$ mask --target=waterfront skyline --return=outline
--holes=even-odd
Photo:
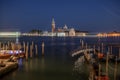
[[[66,24],[67,26],[71,28],[72,27],[76,29],[86,31],[101,32],[120,31],[120,1],[118,0],[75,0],[77,1],[69,0],[59,0],[61,1],[53,0],[10,0],[12,1],[6,0],[1,0],[0,3],[0,28],[5,31],[7,28],[8,32],[10,30],[19,30],[22,32],[30,31],[32,29],[48,30],[51,31],[51,26],[52,18],[54,18],[56,23],[56,28],[62,27]]]

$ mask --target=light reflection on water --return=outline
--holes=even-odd
[[[74,66],[75,61],[73,61],[71,57],[70,52],[79,47],[80,47],[80,38],[75,38],[77,37],[71,38],[60,38],[42,37],[22,37],[18,40],[22,43],[24,41],[26,42],[30,42],[30,45],[33,40],[34,42],[34,43],[38,45],[39,53],[39,57],[29,58],[28,61],[23,60],[20,60],[19,67],[18,69],[9,74],[5,76],[1,79],[0,80],[39,80],[37,79],[44,80],[87,80],[88,78],[88,74],[89,70],[88,69],[88,65],[86,64],[79,65],[77,69],[80,69],[78,70],[74,70],[75,64]],[[109,39],[111,40],[102,38],[102,39],[99,40],[104,43],[119,43],[120,38],[117,39],[119,40]],[[98,41],[98,39],[96,38],[82,38],[85,42],[90,43],[97,43]],[[45,55],[43,58],[41,55],[41,44],[43,40],[45,44]],[[23,63],[21,62],[23,61]],[[9,39],[8,40],[9,42]],[[7,43],[7,40],[6,41]]]

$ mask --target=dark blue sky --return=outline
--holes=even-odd
[[[19,30],[23,32],[28,31],[32,29],[51,30],[51,25],[52,17],[54,17],[56,23],[56,27],[62,27],[66,24],[69,27],[74,27],[75,29],[82,30],[98,32],[105,32],[114,31],[112,30],[120,31],[120,0],[0,0],[0,28],[1,32],[3,30],[4,32],[7,28],[8,32],[10,30]]]

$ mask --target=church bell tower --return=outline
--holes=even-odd
[[[52,22],[52,33],[54,33],[55,29],[55,22],[53,17]]]

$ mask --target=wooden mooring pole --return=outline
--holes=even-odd
[[[26,47],[25,42],[23,42],[23,47],[25,53],[26,51]]]
[[[27,42],[26,49],[26,62],[28,59],[28,48],[29,44]]]
[[[45,46],[43,41],[42,44],[42,56],[44,56],[44,46]]]
[[[32,45],[30,45],[30,58],[32,58]]]
[[[36,56],[38,56],[38,47],[39,46],[35,45],[35,51],[36,49],[35,53],[36,51]]]
[[[120,58],[120,47],[119,49],[119,60]]]
[[[101,73],[101,65],[99,63],[99,67],[98,76],[98,80],[102,80],[100,79]]]
[[[106,61],[106,74],[108,77],[108,64],[109,52],[107,52]]]
[[[93,48],[94,50],[94,54],[96,54],[96,46],[94,44]]]
[[[1,41],[0,43],[0,50],[1,48]]]
[[[118,80],[116,79],[117,73],[117,55],[116,57],[114,70],[114,80]]]
[[[102,42],[101,46],[102,44],[102,50],[101,48],[102,52],[101,50],[102,54],[104,51],[104,44]]]
[[[82,48],[84,47],[84,43],[83,39],[81,44]]]

